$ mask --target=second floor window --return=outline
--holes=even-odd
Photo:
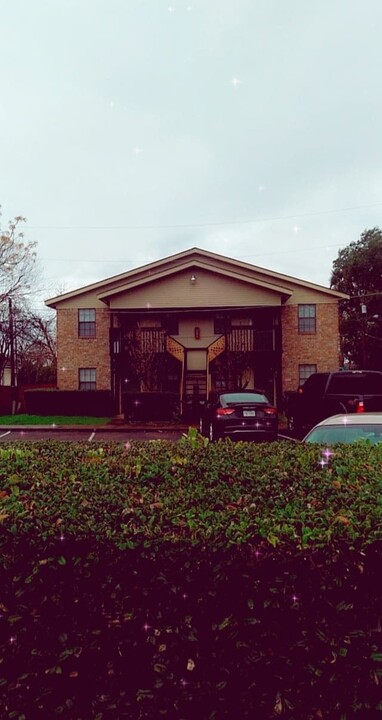
[[[230,317],[223,314],[217,314],[214,319],[214,334],[223,335],[231,330],[231,321]]]
[[[84,338],[92,338],[96,337],[96,313],[95,309],[79,309],[78,314],[78,336]]]
[[[298,330],[299,334],[316,334],[316,304],[299,304],[298,307]]]

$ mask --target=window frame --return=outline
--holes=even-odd
[[[230,316],[224,313],[217,313],[214,317],[214,335],[224,335],[231,331],[232,325],[232,321]]]
[[[97,372],[96,368],[83,367],[78,369],[78,386],[80,391],[93,391],[97,389]]]
[[[317,330],[317,313],[316,304],[312,303],[303,303],[298,305],[298,310],[297,314],[298,318],[298,333],[306,335],[308,334],[312,335],[316,334]]]
[[[96,337],[96,310],[93,308],[78,308],[78,337],[82,339],[92,339]]]
[[[317,373],[317,364],[311,363],[302,363],[298,365],[298,377],[299,381],[298,385],[300,386],[304,384],[307,379],[313,374]],[[306,375],[303,370],[308,368],[314,368],[309,372],[308,370]]]

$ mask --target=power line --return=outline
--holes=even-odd
[[[26,227],[33,230],[104,230],[112,231],[117,230],[147,230],[182,229],[211,227],[231,225],[246,225],[264,222],[269,222],[310,217],[314,217],[327,214],[333,214],[382,206],[382,202],[373,204],[347,207],[344,208],[305,213],[298,213],[289,215],[269,217],[266,216],[248,220],[236,220],[219,221],[204,223],[166,224],[142,225],[75,225],[42,225],[38,226],[28,225]]]
[[[269,253],[256,253],[248,255],[237,255],[235,259],[240,259],[266,256],[265,257],[284,254],[307,252],[318,249],[328,249],[341,247],[344,243],[337,243],[329,246],[328,244],[310,247],[304,246],[299,246],[298,248],[285,250],[280,250]],[[116,260],[106,259],[95,259],[87,258],[83,259],[75,258],[53,258],[41,257],[40,260],[51,262],[53,261],[60,262],[72,262],[74,261],[84,263],[120,264],[125,263],[133,263],[133,260],[124,258]]]

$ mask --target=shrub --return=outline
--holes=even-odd
[[[121,718],[233,719],[242,718],[305,720],[376,720],[381,710],[382,649],[380,641],[381,593],[381,473],[382,447],[357,446],[338,448],[328,462],[317,447],[284,444],[256,445],[226,441],[210,444],[192,431],[178,443],[156,441],[96,447],[85,444],[41,443],[0,446],[1,598],[2,662],[0,672],[6,717]]]
[[[28,389],[24,393],[26,409],[27,413],[32,415],[51,416],[55,415],[78,416],[83,415],[96,417],[111,416],[114,412],[114,402],[110,391],[66,391],[53,389],[43,390]]]
[[[171,420],[179,414],[179,395],[174,393],[166,392],[137,392],[135,393],[127,393],[125,396],[125,416],[126,420],[138,421]]]

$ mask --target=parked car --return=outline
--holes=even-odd
[[[319,423],[304,437],[303,442],[310,443],[321,443],[329,446],[338,443],[352,444],[360,440],[367,440],[373,445],[382,442],[382,412],[377,413],[345,414],[339,414],[325,419]]]
[[[209,437],[211,442],[224,437],[242,439],[274,441],[277,437],[278,425],[278,412],[261,390],[241,390],[234,392],[213,393],[203,410],[200,420],[200,433]]]
[[[358,370],[354,371],[320,372],[311,374],[297,391],[285,393],[285,413],[287,417],[289,429],[297,431],[310,428],[325,418],[341,413],[377,412],[382,411],[382,371],[369,371]]]

